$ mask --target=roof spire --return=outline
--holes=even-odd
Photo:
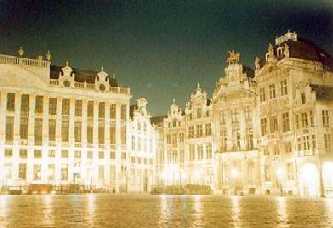
[[[174,97],[172,101],[174,105],[175,104],[175,100],[176,101]]]
[[[200,84],[201,83],[197,82],[197,89],[200,89]]]
[[[52,56],[49,49],[46,54],[46,59],[49,61],[51,61]]]
[[[69,65],[69,61],[67,59],[65,65],[66,63],[66,67],[70,66]]]
[[[101,68],[101,72],[104,72],[104,66],[102,64]]]

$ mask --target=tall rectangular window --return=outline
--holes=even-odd
[[[62,100],[62,115],[64,115],[68,116],[70,112],[70,100],[65,98]]]
[[[308,122],[307,113],[305,112],[303,113],[301,113],[302,122],[302,126],[303,128],[308,127]]]
[[[202,125],[198,125],[196,126],[197,134],[196,133],[197,137],[202,137],[203,135],[203,130]]]
[[[21,179],[25,180],[27,176],[27,164],[25,163],[20,163],[19,166],[19,170],[18,177]]]
[[[265,88],[260,88],[259,91],[260,102],[265,102],[266,100]]]
[[[26,117],[21,117],[20,124],[20,139],[22,139],[27,140],[28,138],[28,118]]]
[[[262,118],[261,121],[261,132],[262,136],[265,136],[267,133],[267,119],[266,118]]]
[[[13,141],[14,131],[14,117],[10,116],[7,116],[6,119],[6,142],[11,143]]]
[[[91,126],[87,126],[87,142],[90,144],[94,143],[93,142],[93,127]]]
[[[67,181],[68,179],[68,168],[67,164],[63,164],[61,168],[61,180],[63,181]]]
[[[33,179],[36,180],[40,180],[41,178],[41,165],[39,164],[34,164],[33,169]]]
[[[43,96],[36,96],[35,99],[35,113],[43,113]]]
[[[88,101],[87,110],[87,114],[88,118],[93,118],[94,114],[94,102],[92,101]]]
[[[121,107],[121,120],[126,120],[127,112],[127,105],[126,104],[122,104]]]
[[[43,119],[41,118],[35,118],[34,134],[35,142],[36,145],[41,145],[43,140],[43,136],[42,132],[43,126]]]
[[[79,117],[82,116],[82,100],[75,100],[75,116]]]
[[[121,126],[120,132],[121,136],[120,134],[121,141],[121,144],[126,144],[126,125],[122,125],[124,126]]]
[[[194,136],[194,126],[190,126],[188,129],[188,136],[189,138],[193,138]]]
[[[62,120],[61,130],[61,134],[62,142],[68,142],[69,140],[69,121],[67,120]]]
[[[105,140],[104,127],[105,126],[100,124],[98,128],[98,143],[100,144],[104,144]]]
[[[28,113],[29,111],[29,95],[27,94],[23,94],[21,97],[21,114],[24,113]]]
[[[275,86],[276,85],[272,84],[270,85],[269,86],[269,91],[270,99],[272,99],[276,98],[276,95]]]
[[[115,119],[116,117],[116,104],[111,104],[110,107],[110,119]]]
[[[74,135],[75,141],[76,143],[80,143],[81,141],[81,129],[82,125],[81,121],[76,121],[74,124]]]
[[[209,144],[206,144],[206,147],[207,159],[211,159],[212,157],[212,146],[209,142]]]
[[[57,113],[57,98],[49,98],[49,115],[56,115]]]
[[[194,144],[190,144],[189,147],[189,160],[191,161],[195,160],[195,145]]]
[[[207,124],[205,124],[205,132],[206,136],[211,136],[211,124],[209,123]]]
[[[55,141],[56,139],[56,120],[54,119],[49,119],[49,140],[51,141]]]
[[[270,127],[271,133],[277,132],[278,130],[278,121],[276,116],[272,116],[270,120]]]
[[[288,112],[284,113],[282,115],[283,128],[283,132],[286,132],[290,130],[290,129],[289,113]]]
[[[326,153],[333,153],[333,151],[330,150],[332,150],[332,146],[333,140],[331,134],[324,134],[324,142]]]
[[[98,111],[99,109],[98,113],[98,117],[101,118],[105,118],[105,102],[100,102],[99,104]]]
[[[8,93],[7,96],[7,101],[6,108],[7,106],[7,111],[15,111],[15,93]]]
[[[287,80],[285,80],[287,79],[283,80],[280,82],[281,92],[281,96],[287,95],[288,93],[288,89]]]
[[[327,110],[322,110],[322,119],[323,127],[329,127],[329,111]]]
[[[116,130],[115,125],[111,124],[110,127],[110,144],[115,144],[116,134]]]

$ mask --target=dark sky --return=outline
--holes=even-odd
[[[153,115],[166,113],[173,96],[182,106],[198,81],[211,95],[217,79],[223,75],[227,50],[235,49],[241,53],[241,62],[252,67],[256,55],[263,56],[269,41],[273,42],[275,37],[282,34],[288,30],[295,31],[300,35],[313,41],[333,55],[333,0],[278,1],[262,0],[236,1],[216,0],[180,0],[128,1],[124,0],[114,1],[101,0],[77,1],[22,1],[12,1],[0,0],[0,53],[15,54],[19,46],[23,46],[28,56],[35,56],[46,53],[49,48],[56,64],[63,64],[67,58],[71,65],[85,69],[99,69],[102,64],[107,72],[114,73],[121,84],[131,87],[134,99],[142,95],[148,98],[150,111]]]

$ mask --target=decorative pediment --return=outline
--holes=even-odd
[[[170,109],[168,113],[168,118],[171,119],[177,118],[177,119],[181,118],[182,113],[181,109],[176,103],[175,98],[173,98],[173,101],[171,105],[170,104]]]
[[[64,67],[62,67],[61,71],[59,73],[59,85],[65,87],[74,87],[74,75],[75,77],[73,70],[69,65],[69,63],[67,60],[66,63]]]
[[[97,75],[95,79],[95,83],[96,89],[97,90],[104,92],[103,91],[109,90],[110,85],[109,82],[110,79],[108,74],[104,71],[104,67],[102,65],[101,70],[101,71],[97,73]]]

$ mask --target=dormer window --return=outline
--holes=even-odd
[[[283,47],[278,47],[277,50],[277,56],[279,57],[283,57]]]

